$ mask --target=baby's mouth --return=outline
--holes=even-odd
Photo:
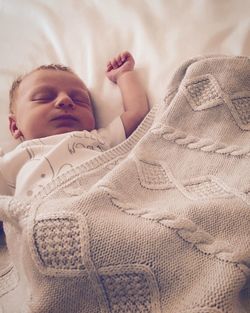
[[[51,120],[50,120],[54,127],[57,129],[71,130],[71,131],[74,130],[78,129],[79,120],[75,117],[71,115],[67,114],[64,114],[53,117]]]
[[[51,121],[77,121],[79,120],[75,117],[71,115],[65,114],[61,115],[59,115],[51,119]]]

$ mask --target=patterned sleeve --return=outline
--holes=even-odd
[[[118,116],[109,124],[104,128],[102,128],[98,129],[98,134],[105,142],[109,148],[113,147],[124,141],[126,139],[125,130],[121,119],[120,116]]]

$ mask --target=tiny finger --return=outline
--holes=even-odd
[[[122,62],[125,62],[127,59],[126,55],[123,53],[122,52],[121,57]]]
[[[120,66],[118,64],[116,58],[114,58],[111,62],[113,68],[115,69]]]
[[[108,67],[112,66],[111,62],[109,61],[106,66]]]
[[[122,54],[123,58],[126,60],[131,57],[131,55],[128,51],[124,51]]]
[[[109,61],[106,66],[107,71],[110,71],[112,69],[112,65],[110,61]]]
[[[108,64],[106,71],[108,72],[112,70],[113,68],[111,64],[109,66]]]
[[[123,62],[122,57],[120,54],[117,58],[118,65],[121,66],[122,65],[124,61]]]

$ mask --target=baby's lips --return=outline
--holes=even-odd
[[[53,117],[50,119],[51,121],[62,120],[71,120],[78,121],[78,118],[70,114],[59,114],[61,115],[57,115]]]

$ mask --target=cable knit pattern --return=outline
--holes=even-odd
[[[126,205],[116,200],[116,198],[111,199],[115,205],[120,208],[125,212],[129,214],[136,215],[146,219],[152,220],[165,226],[173,229],[177,230],[178,234],[186,241],[194,245],[201,251],[208,254],[213,254],[217,257],[228,262],[236,262],[241,265],[242,269],[246,274],[250,274],[250,260],[249,256],[245,253],[245,257],[239,254],[235,253],[234,248],[230,246],[227,242],[220,241],[215,239],[208,233],[201,229],[189,219],[177,216],[171,213],[163,212],[160,210],[156,210],[144,209],[137,208],[132,204],[126,203]]]
[[[239,156],[250,157],[250,146],[242,147],[235,145],[226,145],[228,144],[214,142],[214,139],[196,137],[192,135],[185,133],[182,131],[174,128],[174,127],[162,125],[160,128],[152,129],[152,132],[156,135],[162,136],[166,140],[172,141],[179,145],[185,145],[189,149],[198,149],[207,152],[212,152],[220,154],[225,154],[233,156]]]
[[[210,56],[189,60],[177,69],[169,83],[164,103],[154,107],[132,136],[119,145],[82,164],[63,173],[30,198],[0,197],[0,217],[3,221],[10,258],[17,276],[16,287],[6,271],[0,278],[4,284],[0,292],[0,307],[4,313],[43,313],[220,313],[248,313],[250,309],[250,148],[249,116],[250,63],[247,57]]]

